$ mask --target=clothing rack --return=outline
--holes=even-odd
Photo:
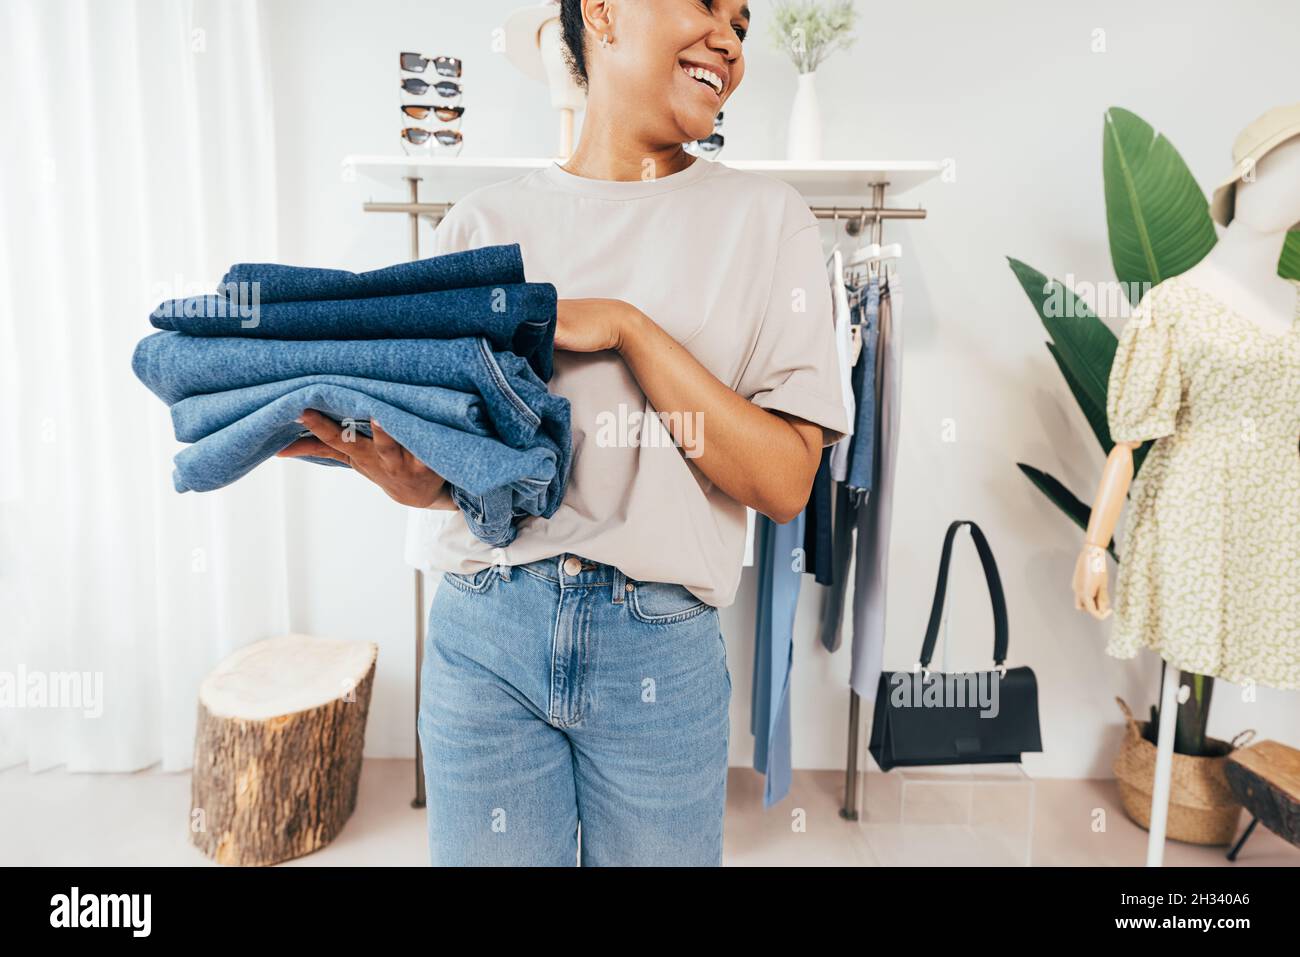
[[[885,206],[885,196],[889,181],[871,184],[871,205],[850,206],[809,204],[809,209],[817,219],[844,220],[847,234],[856,237],[870,224],[872,228],[872,242],[881,244],[884,220],[919,220],[928,217],[925,208],[895,208]],[[405,202],[364,202],[363,211],[404,214],[409,217],[410,258],[419,259],[419,222],[421,218],[432,219],[435,226],[453,206],[453,202],[428,203],[419,200],[419,186],[422,176],[401,176],[408,185],[409,199]],[[415,738],[415,772],[416,794],[411,803],[413,808],[423,808],[426,802],[422,752],[419,740],[418,726],[425,631],[423,572],[417,568],[414,573],[416,667],[415,694],[416,733]],[[845,800],[839,814],[846,820],[858,820],[857,776],[861,703],[857,693],[850,688],[849,727],[845,779]]]

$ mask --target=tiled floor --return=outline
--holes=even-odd
[[[1032,814],[1027,813],[1027,789],[1001,794],[993,802],[1001,818],[981,817],[978,804],[973,805],[979,828],[937,823],[898,824],[897,778],[872,773],[864,784],[863,821],[847,822],[839,816],[844,774],[830,771],[796,771],[791,795],[771,809],[762,811],[762,778],[748,769],[732,768],[729,780],[725,864],[732,866],[797,865],[931,865],[985,863],[1021,863],[1028,852],[1034,865],[1141,865],[1145,860],[1146,833],[1124,818],[1113,781],[1044,779],[1033,784]],[[36,775],[12,768],[0,774],[5,813],[0,818],[0,865],[205,865],[210,862],[188,843],[189,775],[146,772],[129,775],[68,774],[58,770]],[[411,808],[415,773],[409,760],[366,760],[357,810],[335,843],[287,866],[427,865],[424,810]],[[1234,866],[1300,865],[1300,850],[1259,827]],[[1168,842],[1166,865],[1225,866],[1224,850]],[[909,797],[908,820],[962,820],[973,808],[946,806],[943,799],[933,803]]]

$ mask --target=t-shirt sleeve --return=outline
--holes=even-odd
[[[1162,304],[1159,293],[1153,288],[1133,311],[1121,332],[1109,376],[1107,399],[1107,417],[1112,440],[1116,442],[1143,441],[1169,435],[1174,432],[1181,399],[1182,382],[1172,313],[1168,306]]]
[[[430,248],[426,251],[422,250],[422,256],[429,257],[443,255],[475,248],[469,218],[460,211],[454,204],[445,214],[434,229]]]
[[[755,344],[742,372],[736,392],[763,408],[786,413],[823,426],[823,446],[838,442],[850,429],[842,391],[832,312],[831,294],[817,221],[796,228],[779,246],[771,277],[771,285]]]

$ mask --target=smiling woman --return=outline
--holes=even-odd
[[[850,431],[837,367],[830,299],[817,221],[795,189],[780,181],[689,156],[682,144],[707,136],[721,107],[742,81],[749,12],[739,0],[563,0],[563,32],[575,78],[589,90],[581,140],[569,160],[473,191],[452,207],[433,235],[436,254],[505,241],[519,244],[529,279],[554,284],[558,298],[552,390],[570,401],[573,467],[562,504],[549,520],[523,519],[511,544],[493,549],[470,533],[465,516],[438,499],[422,516],[447,518],[430,541],[429,564],[446,573],[431,610],[421,689],[420,732],[426,771],[431,856],[436,863],[574,864],[579,821],[583,864],[720,864],[728,753],[730,682],[717,612],[736,598],[745,546],[747,505],[784,523],[803,510],[824,447]],[[426,476],[402,474],[402,495],[416,505],[433,496]],[[661,425],[671,441],[646,441],[645,422]],[[509,816],[490,821],[484,807]]]

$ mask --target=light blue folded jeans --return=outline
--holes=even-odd
[[[445,573],[432,600],[422,666],[418,729],[426,779],[429,848],[434,866],[574,866],[580,855],[583,866],[718,866],[722,860],[731,683],[717,610],[679,585],[631,580],[615,567],[564,554],[518,566],[495,565],[467,574]]]
[[[192,442],[174,457],[176,489],[207,491],[228,485],[308,432],[295,419],[311,407],[368,437],[370,417],[446,481],[472,532],[494,547],[511,543],[520,517],[553,515],[562,500],[571,465],[569,401],[549,392],[524,359],[509,352],[494,352],[485,339],[312,341],[190,337],[176,332],[156,332],[137,344],[132,365],[139,379],[171,407],[178,440]],[[404,386],[438,387],[426,395]],[[308,457],[321,464],[342,465],[332,459]]]

